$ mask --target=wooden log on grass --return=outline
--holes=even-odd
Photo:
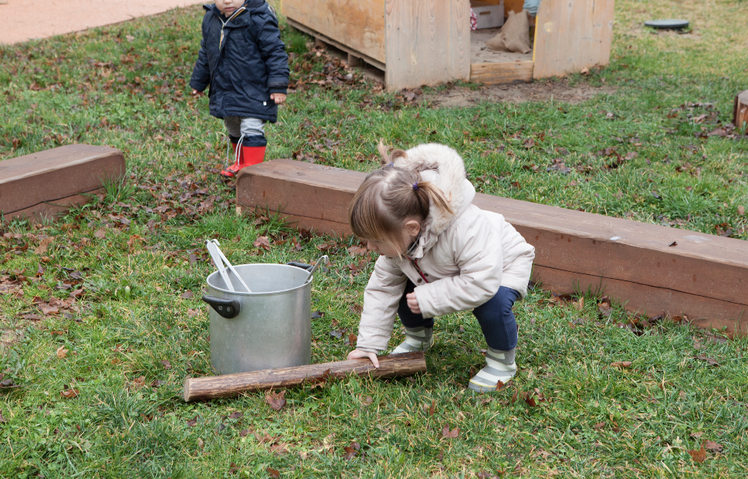
[[[748,127],[748,89],[738,94],[735,99],[734,106],[734,114],[733,123],[736,129],[741,130]]]
[[[408,353],[384,356],[379,358],[380,368],[375,368],[369,359],[350,360],[274,369],[270,369],[201,378],[187,378],[184,383],[184,400],[188,402],[226,397],[233,397],[245,392],[277,388],[286,388],[300,385],[305,382],[314,382],[323,381],[327,378],[338,378],[350,375],[363,376],[369,375],[378,378],[408,376],[420,372],[425,372],[427,368],[423,352]]]

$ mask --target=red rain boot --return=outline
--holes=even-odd
[[[235,163],[220,172],[221,175],[228,178],[234,178],[238,172],[242,167],[244,151],[244,147],[239,147],[238,144],[232,141],[231,143],[234,154],[236,159]]]
[[[258,164],[264,161],[266,146],[242,146],[242,150],[241,154],[242,162],[240,165],[240,169],[251,165]]]

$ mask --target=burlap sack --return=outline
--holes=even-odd
[[[526,13],[524,11],[518,14],[513,11],[509,11],[509,16],[501,30],[495,37],[485,43],[488,49],[508,51],[522,53],[527,53],[531,51],[529,35],[529,24]]]

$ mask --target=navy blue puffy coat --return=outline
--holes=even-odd
[[[205,5],[206,13],[203,20],[201,46],[189,85],[197,91],[202,91],[209,86],[210,114],[219,118],[231,116],[256,118],[272,122],[277,120],[277,105],[268,97],[272,93],[286,93],[289,75],[288,57],[285,51],[285,45],[281,40],[276,16],[264,0],[248,0],[226,20],[215,5]]]

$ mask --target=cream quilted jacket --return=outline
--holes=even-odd
[[[524,297],[527,291],[535,249],[499,214],[482,210],[471,203],[476,191],[466,178],[463,160],[455,150],[444,145],[434,144],[423,144],[408,150],[406,157],[398,158],[394,165],[408,169],[430,168],[421,172],[421,180],[434,182],[445,194],[455,212],[451,214],[432,206],[417,245],[410,255],[401,259],[380,256],[364,293],[364,305],[359,328],[357,348],[366,351],[378,352],[386,349],[391,336],[399,302],[402,297],[407,278],[416,285],[415,291],[423,317],[432,317],[475,308],[492,298],[501,286],[512,288]]]

